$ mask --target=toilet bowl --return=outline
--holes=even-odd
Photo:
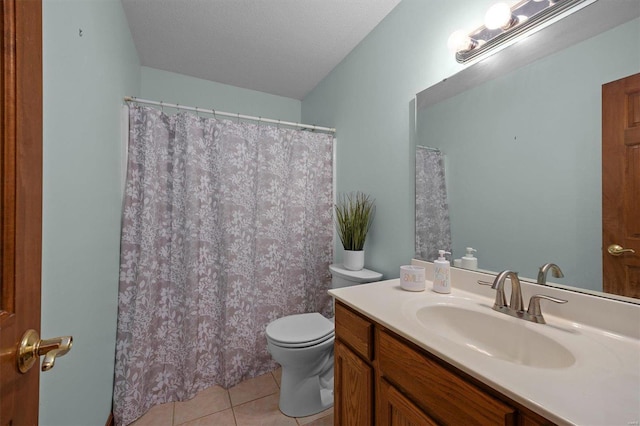
[[[282,375],[280,391],[279,408],[285,415],[293,417],[303,417],[315,414],[333,406],[333,366],[334,322],[317,313],[305,313],[286,316],[273,321],[266,327],[267,348],[273,359],[282,366]],[[365,269],[358,271],[347,270],[341,265],[331,265],[332,287],[336,288],[378,281],[382,278],[382,274]]]
[[[317,413],[333,406],[333,355],[334,333],[333,323],[318,313],[308,313],[288,316],[274,321],[267,326],[267,347],[274,360],[282,366],[282,372],[279,407],[284,414],[293,417],[302,417]]]

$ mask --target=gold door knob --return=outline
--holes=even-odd
[[[624,253],[635,253],[635,250],[631,249],[625,249],[619,245],[615,244],[608,246],[608,253],[614,256],[620,256]]]
[[[42,363],[42,371],[47,371],[54,367],[56,357],[65,355],[71,349],[73,340],[72,336],[57,337],[52,339],[41,340],[36,330],[30,329],[22,337],[18,350],[18,367],[20,372],[25,373],[31,368],[36,361],[37,357],[44,355],[44,359]]]

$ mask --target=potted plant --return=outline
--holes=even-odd
[[[345,250],[343,260],[344,268],[351,270],[361,270],[364,266],[364,246],[367,234],[373,220],[375,209],[374,200],[367,195],[359,191],[354,193],[344,194],[339,196],[335,205],[336,219],[336,226],[339,237]]]

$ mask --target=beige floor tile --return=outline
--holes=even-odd
[[[333,426],[334,424],[334,415],[332,411],[329,415],[325,416],[305,425],[307,426]]]
[[[238,426],[293,426],[297,425],[296,420],[281,413],[278,408],[278,404],[279,394],[276,393],[238,406],[234,406],[233,410],[235,415],[236,421]]]
[[[231,408],[203,417],[182,424],[182,426],[236,426],[235,418],[233,412]]]
[[[132,422],[131,426],[173,426],[174,402],[158,405],[153,407],[144,415],[133,423]]]
[[[314,415],[309,416],[305,417],[296,418],[297,421],[299,425],[303,425],[316,424],[315,421],[331,415],[332,419],[333,417],[333,407],[330,408]]]
[[[281,379],[282,373],[282,369],[281,367],[277,369],[273,371],[272,370],[272,374],[277,383],[278,387],[281,387]]]
[[[191,400],[175,403],[174,424],[177,425],[227,409],[231,407],[228,392],[220,386],[213,386],[200,392]]]
[[[277,393],[279,389],[273,376],[270,372],[265,374],[245,381],[229,389],[229,393],[233,407],[271,394]]]

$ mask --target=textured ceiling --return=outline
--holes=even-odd
[[[401,1],[399,0],[122,0],[129,25],[142,65],[231,85],[301,100]]]

